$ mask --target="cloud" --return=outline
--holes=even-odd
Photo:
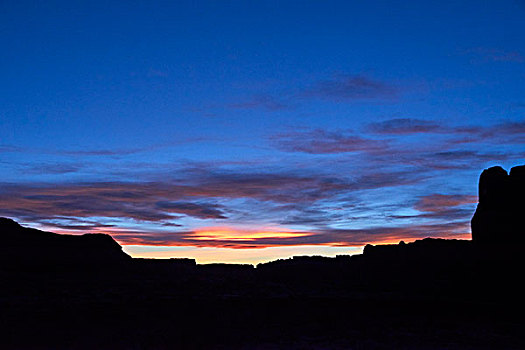
[[[487,138],[491,138],[498,142],[502,141],[506,143],[513,144],[525,144],[525,120],[521,121],[508,121],[501,123],[495,125],[480,132],[480,137],[482,140]]]
[[[128,218],[140,221],[155,221],[168,220],[172,218],[170,213],[156,209],[154,205],[159,199],[157,198],[162,190],[158,185],[145,183],[141,184],[119,183],[89,183],[42,185],[18,185],[4,186],[0,193],[0,201],[4,204],[0,211],[1,215],[10,216],[36,222],[48,223],[48,221],[58,217],[79,218],[99,217],[112,218]]]
[[[476,47],[478,48],[473,48],[463,51],[463,54],[470,56],[473,62],[477,61],[484,62],[490,61],[495,62],[502,62],[521,63],[525,62],[525,57],[520,53],[516,51],[509,51],[493,48]]]
[[[409,225],[397,227],[379,227],[357,230],[347,230],[343,229],[335,230],[330,230],[325,233],[323,238],[327,241],[336,242],[331,245],[346,246],[357,246],[369,243],[396,243],[402,240],[410,241],[427,237],[442,238],[459,238],[463,239],[470,238],[470,221],[463,221],[459,222],[445,223],[414,225]]]
[[[456,127],[449,130],[453,138],[450,142],[452,144],[469,144],[473,143],[504,144],[525,144],[525,121],[507,121],[487,126]]]
[[[309,231],[284,231],[275,229],[269,230],[246,230],[235,228],[203,228],[198,231],[160,232],[151,233],[151,232],[124,231],[111,233],[116,240],[125,245],[190,246],[243,249],[248,248],[261,248],[281,246],[314,245],[343,246],[361,246],[365,244],[397,243],[401,240],[410,241],[428,237],[465,239],[470,238],[470,221],[461,221],[459,222],[418,225],[394,226],[385,226],[361,229],[338,229],[328,228]]]
[[[301,173],[282,171],[265,172],[249,171],[224,171],[211,167],[195,168],[177,173],[179,177],[156,182],[91,182],[43,184],[5,184],[0,187],[0,214],[65,232],[83,231],[109,233],[122,244],[239,248],[255,248],[302,245],[358,246],[368,243],[383,243],[427,237],[466,237],[467,231],[457,226],[444,226],[438,223],[421,224],[421,220],[435,220],[442,218],[451,221],[463,220],[471,215],[463,205],[473,198],[466,196],[441,195],[435,194],[422,198],[413,206],[422,213],[408,218],[410,223],[402,227],[385,225],[385,220],[394,217],[383,214],[381,224],[374,220],[378,208],[368,208],[359,194],[370,190],[417,184],[425,179],[426,174],[409,169],[390,171],[372,166],[346,176],[323,175],[303,169]],[[182,225],[184,216],[209,223],[195,230]],[[334,229],[332,225],[352,226],[357,222],[375,226],[359,229]],[[398,209],[405,204],[383,203],[383,210],[391,205]],[[225,227],[206,226],[210,223],[226,222]],[[306,229],[300,230],[288,228],[284,225],[298,225]],[[349,215],[356,210],[360,211],[357,219]],[[263,216],[269,226],[262,224]]]
[[[320,99],[338,102],[365,101],[377,100],[382,101],[396,99],[400,94],[400,87],[363,75],[339,74],[327,79],[323,79],[309,82],[304,81],[298,86],[287,86],[284,90],[282,86],[275,86],[271,92],[255,93],[247,99],[241,98],[240,102],[230,103],[224,106],[235,109],[258,109],[273,112],[295,108],[312,99]],[[202,112],[202,108],[197,108],[192,110]],[[209,106],[216,109],[219,106]],[[306,88],[300,86],[307,86]]]
[[[3,144],[5,145],[0,145],[0,153],[16,153],[23,152],[23,149],[19,147],[11,145],[7,145]]]
[[[212,172],[210,171],[196,179],[193,185],[186,189],[187,194],[193,196],[211,197],[232,198],[250,198],[262,201],[270,201],[278,203],[302,203],[315,201],[332,196],[335,192],[343,190],[348,186],[346,181],[338,178],[318,176],[313,174],[297,175],[292,173],[282,172],[265,173],[241,172]]]
[[[243,102],[231,104],[229,106],[230,108],[239,109],[262,109],[270,111],[279,111],[287,109],[291,107],[288,103],[285,103],[282,99],[269,95],[255,95],[250,100]]]
[[[342,101],[366,100],[375,99],[391,99],[396,98],[399,94],[399,89],[393,85],[361,75],[341,75],[336,78],[317,82],[314,86],[304,91],[305,96],[317,97]]]
[[[319,129],[309,131],[284,133],[273,135],[268,139],[280,151],[322,155],[350,154],[359,156],[362,163],[372,167],[375,163],[382,168],[412,166],[415,171],[422,172],[431,170],[471,169],[486,166],[488,162],[518,161],[525,157],[525,152],[513,146],[511,151],[507,146],[525,144],[525,121],[506,121],[485,126],[459,126],[447,125],[442,122],[416,119],[398,118],[363,126],[372,136],[362,133],[358,135],[352,132],[334,131]],[[418,135],[425,139],[406,139],[406,135]],[[480,149],[489,149],[481,152]]]
[[[429,220],[452,223],[450,222],[462,221],[472,216],[474,209],[474,204],[477,203],[477,196],[469,195],[451,194],[453,195],[437,194],[428,194],[420,197],[412,207],[420,213],[409,215],[390,215],[390,218],[398,220],[408,219],[412,221]]]
[[[401,118],[397,118],[379,122],[368,124],[368,128],[371,132],[379,134],[398,135],[402,135],[422,133],[435,133],[444,132],[446,129],[437,122],[419,119]]]
[[[414,134],[446,134],[454,139],[450,142],[455,144],[464,143],[489,142],[500,142],[503,138],[506,143],[512,143],[512,144],[525,142],[525,121],[505,121],[489,125],[468,125],[458,126],[448,125],[440,121],[434,121],[418,119],[404,118],[397,118],[368,124],[365,129],[374,134],[379,134],[399,136]]]
[[[56,218],[47,220],[43,218],[40,222],[40,224],[69,231],[81,231],[81,233],[94,230],[99,231],[116,227],[112,224],[107,224],[91,220],[85,220],[77,218],[63,217],[58,217]]]
[[[509,121],[495,125],[492,130],[492,133],[508,135],[523,135],[525,132],[525,120],[523,121]]]
[[[194,178],[177,180],[170,182],[110,182],[76,183],[37,185],[23,184],[2,186],[0,193],[0,201],[4,205],[0,209],[0,215],[4,215],[38,221],[59,216],[84,218],[91,217],[126,218],[141,221],[150,221],[157,222],[168,221],[174,218],[173,213],[182,214],[200,219],[225,219],[224,207],[208,201],[213,198],[220,199],[251,198],[255,200],[281,203],[310,202],[329,197],[338,191],[343,190],[347,184],[340,180],[287,174],[229,173],[211,173],[204,175],[194,175]],[[207,201],[201,202],[204,197]]]
[[[156,207],[166,212],[183,214],[203,219],[225,219],[227,218],[219,205],[210,203],[176,202],[162,201],[156,203]]]
[[[469,195],[463,195],[455,194],[451,195],[437,194],[431,194],[420,197],[414,208],[420,211],[429,212],[434,212],[446,210],[451,207],[455,207],[467,204],[477,203],[477,196]]]
[[[297,132],[277,135],[272,138],[273,143],[281,150],[289,152],[299,152],[313,154],[326,154],[356,152],[372,152],[387,149],[388,145],[387,141],[369,139],[349,134],[345,134],[341,132],[333,132],[320,129],[316,129],[308,132]]]
[[[263,217],[270,222],[281,222],[285,219],[298,222],[298,216],[311,217],[316,213],[319,224],[324,211],[314,208],[316,204],[325,201],[339,201],[339,196],[357,191],[415,184],[423,179],[420,175],[409,171],[385,171],[363,172],[353,177],[342,177],[304,172],[300,174],[284,172],[229,172],[207,169],[201,172],[194,170],[177,179],[170,179],[163,182],[90,182],[43,184],[5,184],[0,187],[0,215],[61,228],[77,226],[77,223],[65,222],[69,219],[94,220],[103,223],[125,222],[148,223],[158,226],[174,226],[184,216],[200,220],[242,219],[246,222],[260,222]]]
[[[401,164],[405,164],[409,163],[420,167],[442,171],[446,170],[477,169],[486,166],[487,163],[501,162],[513,160],[517,161],[521,159],[525,156],[523,152],[504,151],[482,152],[466,149],[451,150],[432,152],[425,151],[419,152],[416,150],[409,150],[404,154],[397,157],[395,160]],[[446,149],[447,145],[441,146]]]
[[[47,150],[35,148],[25,148],[9,145],[0,145],[0,153],[24,153],[47,154],[63,155],[82,156],[114,156],[127,155],[139,153],[148,151],[153,149],[158,148],[158,146],[154,146],[142,148],[124,149],[105,149],[83,150]]]
[[[0,153],[26,153],[44,155],[75,156],[73,157],[109,157],[107,156],[115,157],[131,155],[156,151],[162,149],[180,145],[204,141],[209,141],[212,139],[201,137],[194,137],[190,138],[184,138],[173,141],[149,145],[142,147],[114,149],[82,149],[78,150],[70,149],[54,149],[32,148],[24,148],[11,145],[0,145]]]
[[[78,172],[82,167],[82,166],[78,164],[64,163],[57,163],[53,164],[27,164],[22,172],[32,174],[65,174]]]
[[[472,206],[478,201],[477,196],[456,194],[431,194],[420,197],[413,207],[413,208],[422,213],[419,214],[406,216],[395,216],[396,219],[406,218],[429,219],[438,219],[445,222],[452,222],[458,220],[463,220],[467,217],[471,216],[473,212]]]
[[[145,152],[153,149],[148,147],[148,148],[121,149],[112,150],[108,149],[81,150],[70,150],[58,151],[57,153],[65,155],[80,156],[121,156],[135,154]]]
[[[306,225],[310,226],[321,225],[325,225],[333,222],[340,218],[341,214],[333,211],[322,210],[308,207],[306,208],[299,208],[296,210],[291,210],[292,214],[285,216],[280,222],[281,225],[299,225],[303,226]]]

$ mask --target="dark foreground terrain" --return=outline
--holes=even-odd
[[[480,201],[473,225],[473,241],[426,239],[407,244],[366,247],[363,255],[332,258],[300,257],[253,266],[235,265],[197,265],[189,259],[155,260],[131,259],[110,236],[102,235],[65,236],[24,228],[9,219],[0,219],[0,233],[3,243],[0,249],[0,349],[525,349],[524,285],[525,256],[520,238],[525,234],[522,223],[523,202],[511,200],[511,205],[503,206],[493,201],[509,201],[501,192],[521,194],[516,176],[522,169],[514,172],[514,178],[491,167],[483,173],[480,185]],[[497,220],[514,221],[505,225],[505,239],[500,239]],[[500,180],[506,182],[503,191]]]

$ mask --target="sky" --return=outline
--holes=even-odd
[[[359,254],[365,244],[395,243],[430,237],[470,239],[470,221],[477,202],[477,179],[484,168],[500,164],[506,169],[525,162],[525,2],[521,1],[197,1],[5,1],[0,3],[0,214],[29,226],[61,233],[109,233],[134,257],[193,258],[199,263],[220,262],[255,263],[298,255]]]

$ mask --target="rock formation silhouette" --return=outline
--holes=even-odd
[[[13,220],[5,218],[0,218],[0,262],[5,266],[9,266],[14,269],[23,269],[28,268],[39,269],[52,267],[77,268],[81,266],[95,266],[119,263],[128,261],[132,258],[122,251],[122,247],[110,236],[106,234],[91,234],[75,235],[59,234],[23,227]]]
[[[519,243],[525,243],[525,226],[523,223],[525,212],[525,165],[521,165],[512,168],[509,175],[502,167],[497,166],[486,169],[482,172],[479,182],[479,202],[475,213],[471,222],[472,238],[475,243],[481,245],[511,245]]]

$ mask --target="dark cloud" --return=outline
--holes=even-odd
[[[115,227],[115,225],[96,223],[89,222],[85,224],[71,224],[58,222],[54,221],[50,221],[42,220],[40,224],[70,231],[71,230],[75,231],[79,231],[82,233],[89,231],[98,230],[102,230]]]
[[[224,213],[220,206],[216,204],[206,203],[178,202],[172,202],[162,201],[156,203],[157,208],[167,212],[183,214],[203,219],[225,219],[227,218]]]

